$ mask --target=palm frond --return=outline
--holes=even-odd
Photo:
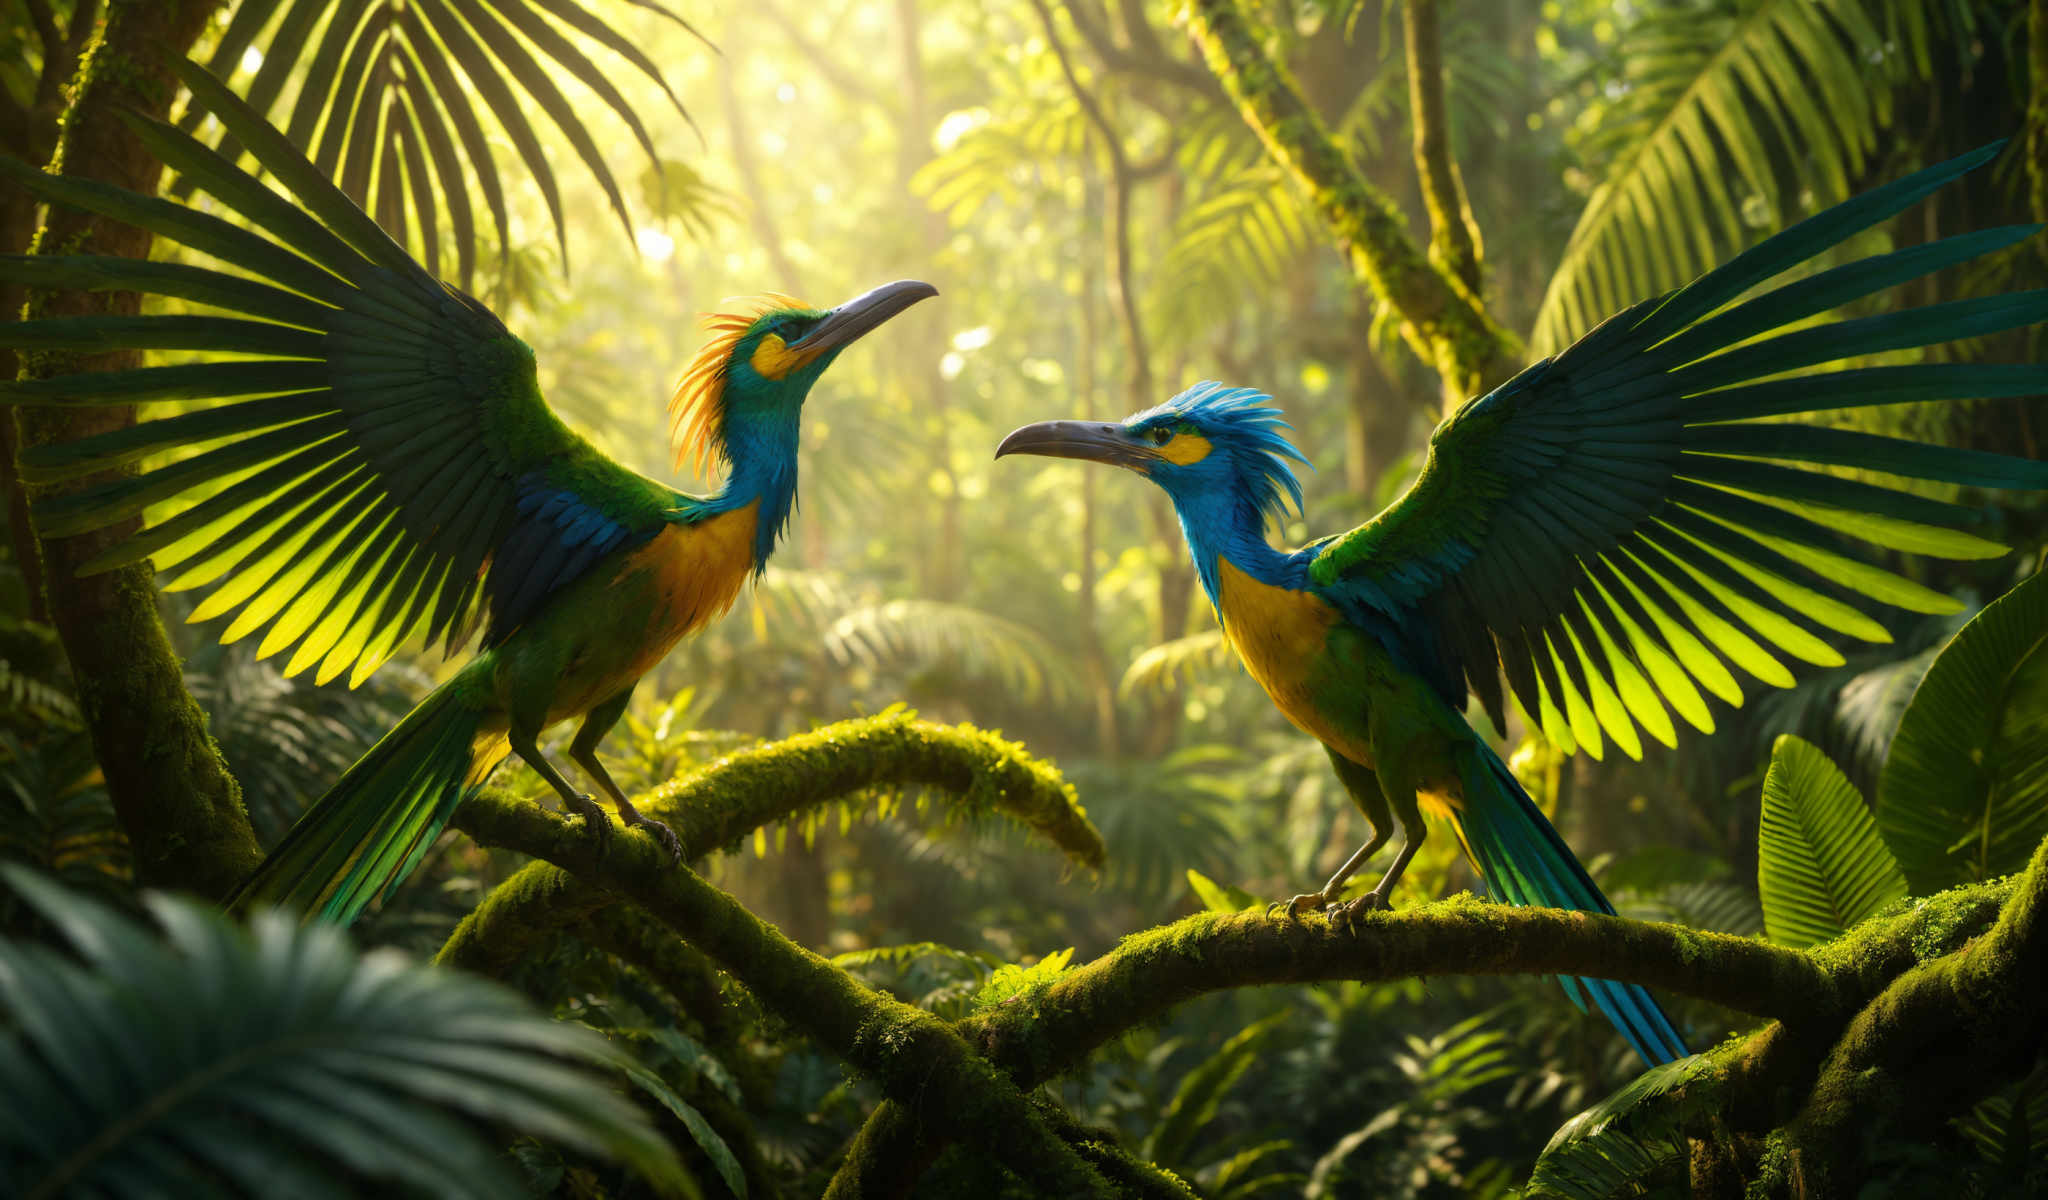
[[[433,273],[440,275],[439,216],[444,208],[458,256],[457,278],[466,289],[471,284],[478,225],[470,204],[471,178],[483,196],[502,251],[510,245],[506,189],[491,150],[494,131],[511,144],[548,208],[566,266],[566,229],[557,180],[526,108],[543,111],[598,183],[631,239],[633,230],[620,187],[600,143],[557,81],[573,80],[616,116],[657,171],[661,160],[645,122],[583,45],[592,42],[658,84],[685,121],[690,118],[658,67],[636,43],[573,0],[242,0],[206,65],[226,79],[251,49],[261,45],[261,62],[245,86],[251,106],[268,113],[293,81],[298,82],[286,130],[295,144],[312,147],[312,158],[396,239],[417,249]],[[691,28],[661,3],[635,0],[635,4]],[[202,113],[189,109],[180,123],[189,130],[199,125]],[[226,137],[220,148],[232,158],[240,144]]]
[[[351,1181],[444,1196],[495,1197],[520,1193],[520,1181],[488,1129],[500,1125],[628,1163],[670,1193],[696,1190],[644,1116],[588,1068],[623,1060],[590,1032],[537,1015],[517,994],[480,979],[410,964],[388,953],[357,956],[340,931],[265,912],[245,931],[206,905],[158,894],[145,898],[160,932],[59,887],[32,871],[9,865],[0,877],[74,947],[76,957],[33,943],[0,941],[0,1003],[7,1025],[0,1075],[13,1116],[0,1131],[0,1167],[13,1195],[348,1195]]]
[[[857,609],[840,616],[824,633],[825,646],[839,663],[877,670],[888,668],[911,671],[948,668],[995,680],[1027,700],[1042,696],[1069,697],[1079,694],[1078,677],[1066,655],[1043,636],[1022,625],[972,607],[930,600],[899,599]]]
[[[1242,167],[1221,181],[1213,191],[1182,214],[1146,298],[1157,328],[1190,345],[1216,325],[1258,298],[1269,297],[1319,243],[1320,225],[1297,184],[1276,164],[1265,162]]]
[[[1927,22],[1890,27],[1886,5],[1870,0],[1721,0],[1712,4],[1655,7],[1626,31],[1617,53],[1623,88],[1585,152],[1600,174],[1538,311],[1532,353],[1552,354],[1625,303],[1672,288],[1709,268],[1767,227],[1781,223],[1788,196],[1808,192],[1816,209],[1847,198],[1889,112],[1892,87],[1926,59]]]
[[[1221,630],[1213,629],[1150,646],[1139,654],[1126,670],[1119,684],[1119,695],[1127,698],[1135,694],[1165,691],[1176,684],[1186,685],[1230,670],[1234,660],[1231,649]]]

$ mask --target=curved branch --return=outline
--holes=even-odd
[[[960,1023],[968,1041],[1026,1090],[1069,1070],[1110,1040],[1200,994],[1244,986],[1346,980],[1369,983],[1451,974],[1565,974],[1615,979],[1706,999],[1749,1014],[1779,1018],[1794,1036],[1770,1042],[1825,1043],[1873,996],[1936,944],[1964,939],[1995,920],[2012,885],[2005,881],[1956,890],[1893,917],[1875,920],[1833,943],[1806,952],[1672,925],[1545,908],[1513,908],[1462,896],[1390,914],[1373,914],[1346,931],[1322,919],[1272,920],[1257,912],[1200,915],[1127,939],[1116,951],[1064,974],[1023,1001]],[[827,1195],[894,1195],[906,1190],[940,1149],[899,1106],[884,1102],[857,1136],[841,1173],[860,1175]]]
[[[1869,1170],[1860,1149],[1875,1129],[1924,1130],[2025,1073],[2037,1061],[2048,1025],[2048,999],[2041,986],[2048,969],[2048,842],[2043,840],[1991,932],[1954,953],[1922,964],[1897,977],[1849,1023],[1821,1070],[1803,1108],[1786,1130],[1793,1191],[1815,1197],[1855,1195]]]
[[[923,785],[943,791],[961,815],[1000,811],[1039,833],[1083,867],[1098,868],[1104,860],[1105,848],[1070,787],[1055,771],[1012,742],[968,726],[941,726],[898,712],[833,724],[808,733],[725,757],[699,772],[636,798],[636,805],[675,829],[687,861],[738,842],[757,827],[798,816],[868,788]],[[557,929],[615,903],[616,897],[547,863],[528,864],[495,889],[457,926],[436,961],[494,974]],[[493,788],[463,803],[451,823],[481,842],[499,835],[506,806],[539,809]]]
[[[822,958],[796,945],[686,867],[674,866],[650,838],[615,838],[603,856],[580,823],[494,790],[465,801],[458,814],[475,840],[548,860],[564,878],[600,880],[619,898],[631,902],[724,966],[764,1007],[871,1078],[893,1099],[909,1104],[934,1134],[983,1148],[1044,1195],[1114,1196],[1101,1175],[1049,1126],[1014,1082],[976,1054],[949,1024],[921,1010],[866,988]],[[839,753],[841,764],[862,755]]]

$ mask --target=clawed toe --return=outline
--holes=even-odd
[[[1324,906],[1325,898],[1322,893],[1296,895],[1285,901],[1276,901],[1268,905],[1266,911],[1268,918],[1274,917],[1283,911],[1289,919],[1297,918],[1305,911],[1318,911]]]
[[[1375,889],[1345,904],[1332,906],[1330,916],[1332,922],[1349,927],[1364,915],[1376,911],[1390,911],[1391,907],[1385,896]]]
[[[671,866],[682,860],[682,846],[679,838],[668,825],[661,821],[645,816],[620,796],[618,803],[621,820],[629,827],[645,829],[666,851]]]
[[[589,794],[578,794],[573,797],[564,796],[565,807],[583,818],[587,833],[597,842],[598,856],[601,862],[608,852],[612,830],[609,819],[603,808]]]
[[[666,823],[650,818],[642,817],[638,821],[630,822],[645,830],[665,849],[671,866],[679,863],[682,858],[682,847],[679,838]]]

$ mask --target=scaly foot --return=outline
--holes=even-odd
[[[1286,901],[1277,901],[1267,905],[1266,914],[1270,919],[1283,909],[1289,919],[1297,918],[1305,911],[1319,911],[1325,906],[1326,898],[1322,892],[1297,895]]]
[[[1391,905],[1387,898],[1376,889],[1365,894],[1345,904],[1332,906],[1329,917],[1333,923],[1349,927],[1365,914],[1375,911],[1391,911]]]
[[[680,862],[682,858],[682,849],[680,840],[670,827],[661,821],[647,817],[622,798],[616,801],[621,819],[627,826],[645,829],[666,851],[672,866]]]
[[[563,798],[565,808],[582,817],[588,833],[596,841],[598,858],[601,863],[608,853],[612,831],[610,820],[605,811],[591,795],[579,793],[572,796],[565,794]]]

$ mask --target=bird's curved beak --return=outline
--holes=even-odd
[[[915,280],[900,280],[879,286],[834,308],[802,337],[788,347],[790,351],[808,356],[805,360],[848,345],[900,313],[917,302],[938,295],[937,289],[928,283]]]
[[[1159,457],[1149,446],[1137,441],[1118,424],[1092,421],[1056,420],[1027,425],[1012,432],[998,446],[995,457],[999,458],[1012,454],[1026,454],[1101,462],[1140,470]]]

